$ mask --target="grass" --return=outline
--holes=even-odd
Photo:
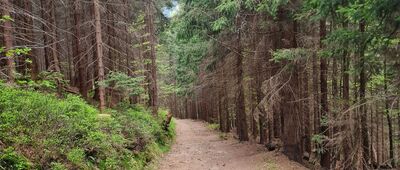
[[[268,160],[264,166],[265,168],[265,170],[278,170],[278,167],[276,163],[270,160]]]
[[[162,130],[162,122],[166,115],[166,111],[160,111],[160,115],[156,119],[143,107],[122,106],[115,110],[108,110],[109,115],[102,115],[93,107],[89,105],[79,97],[71,95],[62,100],[57,98],[53,95],[11,88],[0,85],[0,169],[53,169],[57,170],[70,169],[145,169],[149,163],[162,153],[168,151],[175,135],[173,122],[168,131]]]
[[[219,128],[219,124],[213,123],[211,123],[207,125],[207,128],[211,130],[218,130]]]
[[[228,140],[228,136],[227,133],[220,132],[219,134],[219,138],[223,140]]]
[[[220,127],[219,124],[213,123],[211,123],[207,125],[207,128],[214,131],[218,131],[219,138],[223,140],[228,140],[228,135],[229,134],[225,133],[219,131]]]

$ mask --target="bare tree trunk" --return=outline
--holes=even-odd
[[[74,62],[75,68],[77,67],[79,69],[75,69],[75,77],[76,75],[77,77],[77,83],[81,94],[86,100],[88,97],[87,78],[85,70],[86,64],[86,55],[82,56],[82,52],[80,40],[81,36],[81,27],[80,29],[81,21],[81,12],[82,10],[81,5],[81,1],[79,0],[74,0],[74,50],[73,48]]]
[[[134,77],[134,72],[135,66],[131,66],[133,65],[132,62],[133,61],[135,60],[134,57],[132,50],[132,37],[130,34],[129,29],[129,25],[130,21],[129,19],[131,14],[130,11],[130,4],[128,0],[124,0],[124,4],[126,5],[125,16],[126,19],[127,17],[126,23],[124,28],[126,32],[126,36],[125,40],[126,44],[126,66],[128,71],[127,72],[128,76],[132,77],[133,75]],[[133,104],[137,104],[138,102],[138,96],[134,95],[136,96],[130,96],[129,99],[130,103]],[[172,63],[170,63],[170,66],[172,66]],[[172,113],[175,114],[177,113]],[[172,61],[171,59],[170,61]]]
[[[43,33],[44,45],[46,46],[44,50],[45,50],[46,69],[50,71],[60,72],[60,63],[58,58],[57,47],[57,28],[55,20],[54,2],[51,0],[41,0],[42,16],[45,21],[46,21],[43,25]]]
[[[220,76],[220,82],[219,93],[219,105],[220,111],[219,109],[220,115],[220,128],[221,132],[227,132],[228,127],[227,112],[227,108],[225,108],[226,97],[225,90],[226,85],[225,84],[225,80],[224,67],[222,66],[220,67],[221,71]]]
[[[57,27],[55,15],[55,10],[56,6],[54,5],[54,1],[50,1],[49,7],[51,8],[50,13],[50,17],[49,21],[51,25],[50,27],[52,36],[51,41],[51,51],[53,59],[54,69],[56,72],[61,73],[60,63],[58,55],[57,46]]]
[[[349,122],[351,118],[349,111],[350,107],[350,73],[349,75],[350,59],[348,53],[345,49],[343,52],[342,74],[343,82],[342,96],[343,100],[343,108],[344,116],[343,121],[345,121]],[[343,163],[344,169],[348,170],[351,169],[352,164],[351,157],[351,135],[349,135],[350,128],[350,124],[349,123],[345,123],[342,127],[342,132],[344,132],[343,149],[343,154],[344,158]],[[343,27],[346,28],[348,27],[348,23],[343,23]]]
[[[45,54],[46,70],[54,72],[61,73],[60,63],[58,55],[57,46],[57,27],[55,14],[55,10],[56,6],[54,5],[54,1],[50,0],[41,0],[41,10],[43,19],[46,21],[43,25],[43,32],[45,49]],[[58,96],[62,96],[62,86],[60,80],[56,80],[57,86],[57,92]]]
[[[384,72],[384,85],[385,103],[385,112],[387,119],[388,124],[389,140],[389,155],[390,163],[392,167],[395,167],[396,161],[394,157],[394,150],[393,131],[392,118],[389,111],[389,100],[388,87],[387,68],[387,60],[385,55],[384,62],[384,68],[383,66]]]
[[[313,53],[312,60],[312,86],[313,98],[312,102],[313,110],[314,130],[313,134],[319,134],[320,126],[319,119],[320,121],[319,98],[319,89],[318,82],[319,80],[318,75],[319,75],[317,54],[315,53]]]
[[[327,59],[323,57],[321,58],[320,69],[320,79],[321,101],[321,119],[328,119],[329,115],[328,100],[328,95],[327,74],[328,70],[327,65]],[[324,140],[321,147],[323,147],[325,151],[321,156],[321,166],[325,168],[331,168],[331,153],[330,148],[326,148],[326,143]],[[319,44],[321,50],[322,48],[323,50],[324,46],[321,40],[325,39],[326,33],[326,21],[321,19],[320,24],[320,40]],[[329,132],[329,128],[328,124],[321,124],[320,131],[320,133],[327,137],[331,136],[330,135]],[[316,121],[320,121],[322,120],[318,120]]]
[[[311,112],[310,105],[310,100],[305,100],[303,103],[303,108],[302,112],[304,113],[304,140],[303,138],[304,146],[304,151],[308,153],[308,155],[310,155],[312,151],[311,138],[312,136],[310,114],[311,116],[310,110]],[[306,66],[302,72],[303,76],[301,81],[303,83],[301,88],[303,88],[299,90],[304,92],[302,92],[302,97],[305,99],[309,98],[310,94],[309,81],[309,73],[308,69],[310,69]]]
[[[243,83],[243,61],[241,42],[241,27],[242,21],[241,17],[241,13],[240,11],[236,17],[237,38],[236,43],[236,71],[237,83],[236,81],[237,90],[236,103],[235,101],[236,106],[236,110],[237,128],[240,142],[241,141],[247,141],[249,140],[248,131],[245,108],[244,94]]]
[[[252,36],[249,37],[252,41],[251,45],[253,50],[251,53],[254,57],[250,59],[250,68],[255,67],[254,71],[249,73],[252,74],[253,78],[250,83],[251,91],[250,89],[251,107],[251,123],[252,135],[253,139],[256,139],[259,134],[262,134],[258,131],[262,129],[258,127],[257,121],[255,115],[255,113],[257,106],[261,100],[262,92],[261,93],[261,88],[259,85],[261,80],[260,76],[262,68],[262,62],[257,58],[255,54],[256,54],[258,39],[257,33],[258,29],[257,25],[258,21],[258,14],[255,13],[252,19],[251,30],[252,28]],[[261,137],[260,135],[260,139],[261,141]]]
[[[39,73],[38,66],[37,54],[37,50],[36,49],[32,49],[32,51],[29,57],[31,59],[32,63],[29,64],[31,69],[30,72],[31,78],[32,80],[36,80]],[[25,19],[28,25],[29,25],[29,29],[25,31],[28,35],[28,44],[32,44],[35,42],[34,33],[34,25],[32,17],[25,17]],[[32,11],[32,2],[30,1],[25,1],[24,4],[24,9],[29,12]]]
[[[102,35],[101,24],[100,7],[99,0],[92,0],[94,7],[95,26],[96,44],[97,59],[98,67],[98,82],[103,82],[105,77],[104,72],[103,53],[103,46]],[[100,112],[103,112],[105,108],[105,88],[101,85],[99,85],[99,106]]]
[[[13,42],[12,35],[13,33],[11,20],[5,20],[4,23],[4,37],[3,35],[5,46],[5,50],[6,52],[13,49]],[[15,71],[16,71],[15,67],[15,63],[13,54],[10,53],[11,56],[6,56],[7,58],[7,75],[8,77],[7,82],[10,84],[14,84],[15,82]],[[4,0],[3,3],[4,5],[3,16],[7,16],[11,17],[10,12],[11,14],[12,4],[8,1],[10,0]]]
[[[360,108],[361,116],[361,136],[362,150],[362,154],[361,158],[363,159],[363,169],[368,169],[369,167],[370,156],[369,153],[369,145],[368,130],[367,117],[366,98],[365,100],[366,92],[366,86],[367,82],[365,68],[365,66],[364,47],[361,47],[359,53],[359,59],[360,71],[360,85],[359,89],[360,103],[361,104]],[[361,21],[359,25],[360,32],[365,32],[365,22]]]
[[[224,95],[223,102],[223,108],[225,123],[225,128],[224,132],[230,132],[231,128],[231,117],[229,111],[229,99],[228,92],[227,88],[223,88],[223,97]],[[223,87],[227,87],[227,81],[224,77],[223,83]],[[225,77],[226,75],[223,71],[223,76]]]
[[[156,57],[155,44],[156,46],[155,37],[154,20],[153,9],[152,11],[153,6],[152,5],[153,1],[151,0],[146,0],[146,24],[147,28],[148,38],[150,49],[149,53],[148,58],[151,62],[150,62],[148,67],[149,71],[150,71],[148,81],[149,79],[149,98],[148,103],[149,107],[151,107],[153,116],[157,116],[158,110],[158,99],[157,78],[157,74]]]

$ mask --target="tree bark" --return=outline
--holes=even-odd
[[[236,108],[237,130],[238,132],[240,142],[241,141],[247,141],[249,140],[248,131],[245,108],[244,94],[243,83],[243,59],[241,43],[241,27],[242,21],[241,16],[241,12],[239,12],[236,17],[236,29],[237,33],[236,48],[236,76],[237,80],[236,84],[237,88],[236,101],[235,100]]]
[[[98,68],[98,84],[99,82],[103,82],[105,77],[104,72],[103,53],[103,48],[102,33],[101,24],[100,7],[99,0],[92,0],[93,4],[95,25],[96,45],[96,49]],[[99,98],[99,106],[100,112],[103,112],[105,108],[105,88],[101,85],[100,84],[98,88]]]
[[[87,99],[88,97],[87,78],[85,70],[86,64],[86,55],[82,56],[82,51],[81,47],[80,38],[82,38],[80,24],[81,26],[81,13],[82,9],[80,0],[74,0],[74,47],[73,51],[74,59],[75,72],[75,76],[77,76],[77,82],[79,89],[80,92],[83,98]]]
[[[13,42],[12,35],[13,33],[11,20],[5,20],[4,23],[4,37],[3,35],[5,46],[5,51],[6,53],[11,50],[13,49]],[[15,74],[16,70],[15,65],[14,56],[12,53],[10,56],[6,56],[7,58],[7,77],[8,75],[7,82],[10,84],[14,84],[15,82]],[[4,7],[3,12],[3,16],[7,16],[11,17],[12,4],[8,1],[10,0],[5,0],[3,1]]]
[[[30,73],[32,81],[33,80],[37,80],[37,77],[39,73],[37,54],[37,49],[32,49],[30,54],[27,56],[31,59],[32,63],[29,64],[30,68]],[[34,35],[34,23],[32,17],[28,17],[30,16],[26,17],[25,18],[26,22],[29,26],[29,29],[26,30],[26,33],[28,37],[28,44],[32,45],[35,41]],[[29,12],[32,11],[32,2],[30,1],[25,1],[24,4],[24,9]]]
[[[368,169],[369,167],[370,156],[369,153],[370,153],[369,148],[370,148],[369,144],[368,129],[367,119],[366,96],[366,89],[367,81],[365,68],[364,45],[361,46],[359,50],[359,55],[360,75],[359,74],[360,80],[359,80],[360,85],[359,90],[360,101],[361,107],[360,105],[361,119],[361,136],[362,150],[362,154],[361,158],[363,159],[363,169]],[[359,25],[359,29],[361,33],[365,32],[365,21],[361,21]]]
[[[387,60],[385,55],[384,62],[384,68],[383,66],[384,72],[384,85],[385,103],[385,113],[387,120],[388,124],[389,140],[389,156],[390,162],[389,162],[392,167],[395,167],[396,161],[396,160],[394,157],[394,146],[393,135],[393,131],[392,118],[389,111],[389,102],[388,86],[387,67]]]
[[[156,46],[155,37],[154,20],[153,9],[152,11],[153,6],[152,5],[153,1],[151,0],[146,0],[146,23],[150,50],[148,53],[148,58],[150,61],[149,65],[148,63],[149,75],[149,79],[148,77],[149,83],[148,87],[149,93],[149,97],[148,104],[149,106],[152,110],[152,114],[157,117],[158,111],[158,98],[157,77],[157,72],[156,57],[156,53],[155,44]]]
[[[320,60],[320,78],[321,106],[321,119],[329,119],[328,96],[327,73],[328,71],[327,64],[327,60],[323,55]],[[329,169],[331,165],[331,155],[330,148],[326,148],[326,141],[324,141],[321,146],[325,151],[321,156],[321,166]],[[319,46],[321,50],[325,47],[324,46],[322,42],[325,39],[326,35],[326,21],[321,19],[320,24],[320,39]],[[328,124],[324,123],[325,124],[321,124],[320,131],[320,133],[329,138],[330,134],[329,133],[329,128]],[[322,120],[317,120],[320,121]]]

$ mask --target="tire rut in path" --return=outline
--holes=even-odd
[[[266,152],[265,148],[260,145],[248,143],[240,143],[234,139],[229,139],[225,140],[220,138],[217,132],[207,129],[205,123],[191,120],[175,120],[177,135],[176,142],[169,153],[164,156],[159,165],[159,170],[270,170],[299,170],[306,169],[299,164],[291,161],[281,154],[273,152]]]

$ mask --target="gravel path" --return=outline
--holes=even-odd
[[[170,153],[166,154],[159,164],[159,170],[301,170],[305,168],[298,164],[289,160],[280,153],[268,152],[261,145],[246,143],[240,143],[234,139],[229,139],[225,140],[220,137],[217,132],[208,129],[205,123],[191,120],[175,120],[177,129],[177,136],[176,143],[174,144]]]

